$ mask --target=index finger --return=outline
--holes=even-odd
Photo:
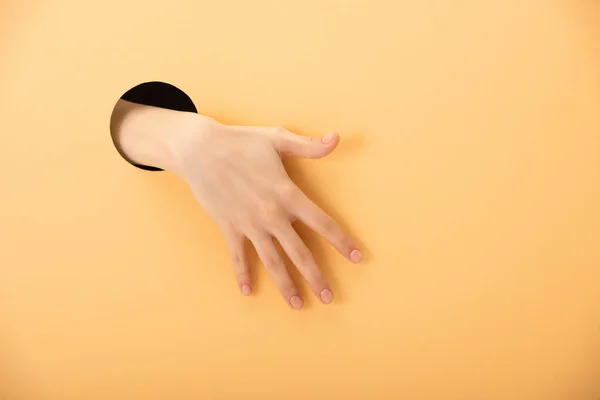
[[[357,263],[362,260],[362,254],[357,245],[343,230],[335,220],[326,213],[319,207],[300,190],[298,188],[295,198],[291,205],[291,211],[297,218],[301,220],[310,228],[322,236],[327,240],[344,256],[352,262]]]

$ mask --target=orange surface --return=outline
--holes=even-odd
[[[600,3],[590,0],[449,1],[323,0],[281,1],[256,0],[87,2],[71,0],[5,1],[0,2],[0,247],[0,399],[260,399],[563,400],[598,399],[600,385]],[[335,128],[342,135],[341,147],[327,160],[294,160],[288,165],[293,178],[364,245],[368,262],[352,266],[313,233],[301,231],[338,292],[335,304],[324,307],[307,295],[308,308],[298,313],[289,309],[259,265],[257,295],[246,299],[238,292],[223,239],[182,182],[169,174],[139,171],[124,162],[112,145],[108,127],[113,104],[126,89],[148,80],[168,81],[190,94],[201,112],[229,123],[280,125],[316,136]]]

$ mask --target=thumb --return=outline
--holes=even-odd
[[[282,130],[274,133],[274,143],[276,150],[283,156],[295,156],[307,158],[321,158],[331,153],[338,145],[340,138],[337,133],[331,132],[322,137],[312,137],[299,135],[286,130]]]

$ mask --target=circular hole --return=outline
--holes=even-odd
[[[192,112],[197,113],[197,110],[192,100],[187,94],[177,87],[167,83],[158,81],[147,82],[142,83],[130,89],[121,96],[120,99],[139,104],[186,112]],[[131,164],[142,169],[152,171],[161,171],[161,169],[156,167],[137,164],[130,161],[121,153],[115,143],[116,150]],[[111,135],[114,143],[114,137],[111,131]]]

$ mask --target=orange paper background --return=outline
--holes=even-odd
[[[419,399],[586,400],[600,396],[600,4],[596,1],[515,1],[257,0],[84,2],[75,0],[31,1],[2,0],[0,8],[0,399]],[[339,149],[325,160],[290,160],[289,174],[320,205],[339,220],[366,249],[366,263],[352,266],[312,232],[301,231],[336,290],[336,304],[323,307],[308,295],[306,310],[291,312],[259,265],[255,269],[256,295],[246,299],[239,294],[223,239],[182,182],[170,174],[145,172],[129,166],[113,148],[108,129],[110,113],[117,98],[135,84],[155,80],[173,83],[193,98],[200,112],[227,123],[278,125],[312,136],[336,129],[343,136]]]

